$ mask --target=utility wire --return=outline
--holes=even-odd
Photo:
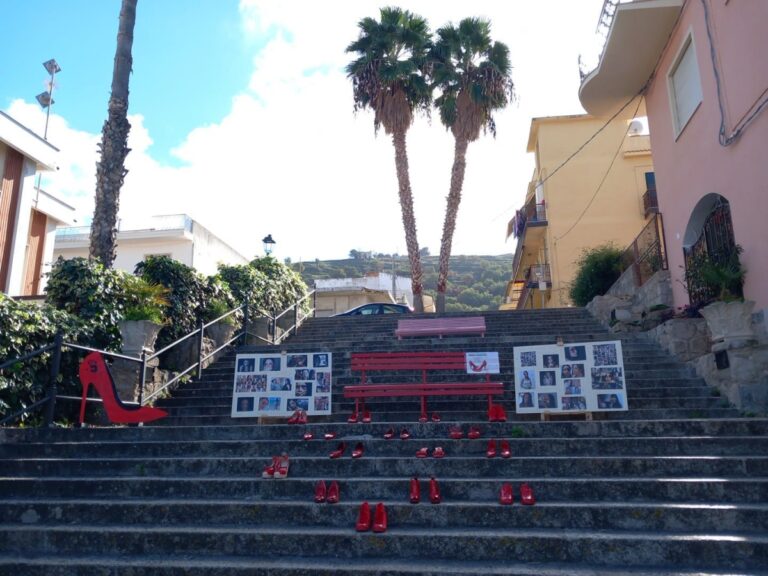
[[[569,229],[555,239],[556,242],[560,240],[570,233],[582,219],[594,201],[606,180],[618,156],[621,151],[626,137],[631,126],[628,124],[626,129],[623,134],[616,151],[608,167],[592,197],[579,216]],[[633,116],[636,115],[642,102],[642,96],[639,100]]]

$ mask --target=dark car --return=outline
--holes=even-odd
[[[334,316],[349,316],[368,315],[391,314],[410,313],[413,311],[407,306],[402,304],[384,303],[368,303],[370,304],[365,304],[336,315]]]

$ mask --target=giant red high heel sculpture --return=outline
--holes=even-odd
[[[167,412],[161,409],[148,406],[131,407],[122,403],[118,397],[112,376],[101,354],[97,352],[92,352],[85,357],[80,365],[79,376],[83,387],[79,421],[82,426],[84,421],[88,390],[90,386],[94,387],[102,399],[107,416],[112,423],[119,424],[130,424],[151,422],[167,416]]]

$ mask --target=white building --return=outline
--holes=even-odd
[[[2,180],[0,186],[0,291],[12,296],[38,295],[44,292],[46,275],[53,259],[54,237],[57,226],[71,225],[74,219],[74,209],[50,193],[37,188],[35,184],[37,171],[52,171],[57,169],[56,161],[59,150],[5,113],[0,112],[0,167],[2,171]]]
[[[249,260],[188,215],[178,214],[174,215],[163,215],[131,220],[119,220],[116,243],[116,259],[112,267],[133,273],[136,265],[150,256],[168,256],[195,269],[203,275],[212,275],[216,273],[218,264],[237,265],[247,264]],[[90,226],[82,227],[60,228],[57,232],[53,255],[55,260],[60,256],[66,259],[89,256]]]

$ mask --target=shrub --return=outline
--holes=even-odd
[[[578,267],[576,275],[569,289],[569,296],[576,306],[585,306],[596,296],[605,294],[621,275],[622,270],[621,265],[622,251],[610,243],[597,247],[583,250],[579,259],[576,263]]]
[[[169,290],[162,285],[150,283],[138,276],[125,275],[124,279],[126,295],[126,305],[124,313],[124,320],[148,320],[157,324],[165,324],[165,311],[168,305],[167,297]]]

